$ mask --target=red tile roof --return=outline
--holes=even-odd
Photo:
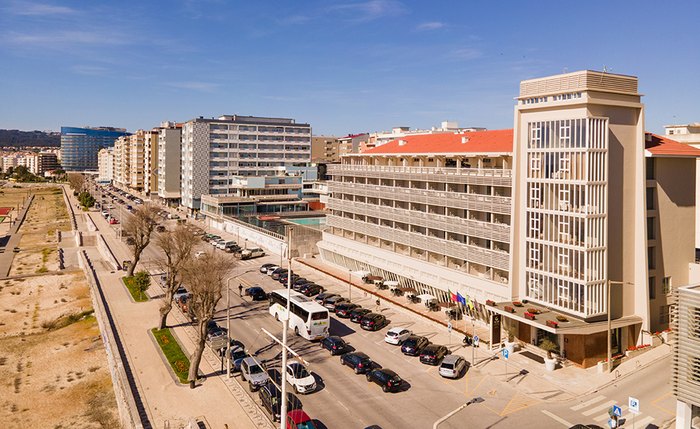
[[[431,134],[408,136],[395,140],[374,148],[367,150],[361,154],[377,155],[386,154],[399,154],[403,153],[412,154],[464,153],[513,153],[513,129],[498,130],[467,132],[458,134],[452,133]],[[466,141],[463,144],[463,137]]]
[[[645,149],[653,156],[657,156],[661,157],[665,156],[682,157],[700,157],[700,150],[690,145],[677,142],[665,136],[662,136],[647,132],[645,135]]]

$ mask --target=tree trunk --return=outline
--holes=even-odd
[[[172,308],[172,302],[171,300],[167,300],[160,308],[160,320],[159,329],[161,330],[166,328],[167,326],[167,317]]]
[[[202,323],[205,321],[199,320],[198,327],[199,337],[196,345],[196,349],[193,354],[190,360],[190,366],[188,374],[188,382],[189,380],[192,387],[192,382],[197,380],[198,370],[204,350],[206,338],[206,323]]]
[[[127,272],[127,276],[129,277],[133,276],[134,271],[136,266],[140,259],[140,256],[142,252],[142,248],[141,250],[135,250],[134,253],[134,259]]]

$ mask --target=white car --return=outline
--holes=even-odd
[[[407,329],[398,327],[395,327],[388,330],[385,337],[385,342],[395,345],[400,345],[404,341],[411,335],[412,335],[412,331]]]
[[[312,376],[302,364],[295,362],[287,365],[287,380],[293,387],[296,393],[303,394],[313,392],[316,388],[315,378]]]
[[[206,252],[201,250],[199,251],[197,251],[194,256],[198,259],[206,256]]]

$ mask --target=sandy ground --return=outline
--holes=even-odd
[[[116,407],[106,356],[97,323],[91,313],[91,302],[87,283],[82,271],[78,271],[21,277],[22,272],[32,275],[44,266],[50,271],[57,269],[57,256],[56,229],[70,230],[62,196],[51,189],[33,189],[37,196],[22,229],[24,235],[20,244],[22,250],[13,263],[13,276],[19,271],[20,277],[0,281],[0,428],[117,428]],[[0,207],[4,196],[0,194]]]

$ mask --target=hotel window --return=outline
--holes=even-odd
[[[538,208],[540,205],[540,188],[533,185],[530,190],[530,207]]]
[[[569,270],[569,257],[568,253],[559,253],[558,258],[558,264],[560,269],[565,272]]]
[[[648,247],[648,269],[651,270],[655,269],[655,247]]]
[[[531,171],[540,171],[541,169],[541,158],[533,156],[530,160],[530,167]]]
[[[655,204],[654,199],[655,195],[653,187],[650,187],[646,188],[646,209],[649,210],[654,210],[655,208]]]
[[[663,305],[659,307],[659,323],[661,324],[665,324],[669,322],[670,309],[670,305]]]
[[[662,283],[662,292],[667,295],[671,293],[672,291],[672,279],[669,275],[668,277],[664,277]]]
[[[559,192],[559,209],[562,210],[568,210],[569,208],[569,189],[560,189]]]
[[[560,220],[559,225],[559,231],[560,239],[561,239],[567,242],[570,237],[570,224],[568,220]]]
[[[570,168],[570,159],[567,157],[563,157],[559,159],[559,170],[563,172],[569,172]]]
[[[656,297],[655,277],[649,277],[648,281],[649,295],[649,299],[655,299]]]
[[[646,158],[646,178],[647,180],[651,180],[655,179],[655,159],[651,157],[647,157],[649,158]]]
[[[650,240],[654,240],[655,238],[655,224],[654,222],[655,218],[653,217],[648,217],[647,220],[647,239]]]
[[[539,236],[540,228],[540,219],[538,218],[533,215],[530,219],[530,229],[532,232],[532,236],[536,238],[540,237]]]
[[[539,249],[537,248],[530,248],[530,266],[534,268],[539,268]]]

